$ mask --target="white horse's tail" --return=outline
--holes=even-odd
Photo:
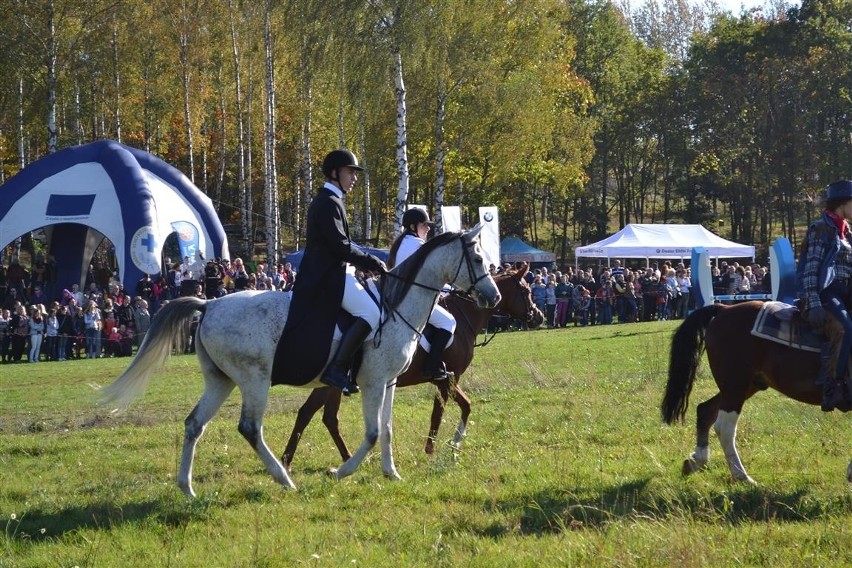
[[[101,404],[116,404],[119,409],[124,409],[136,398],[144,393],[153,374],[161,369],[171,354],[173,347],[182,350],[189,332],[189,324],[194,313],[206,311],[207,300],[189,296],[171,301],[157,312],[134,359],[124,372],[111,384],[103,389],[101,395]]]

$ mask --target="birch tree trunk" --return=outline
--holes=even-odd
[[[191,26],[198,25],[194,22],[191,23],[187,5],[185,3],[177,19],[176,25],[177,27],[178,51],[181,74],[183,94],[183,110],[188,162],[188,177],[195,184],[194,169],[194,143],[190,100],[191,94],[190,41],[189,37]]]
[[[242,66],[240,52],[238,45],[236,28],[234,16],[233,1],[228,0],[228,5],[232,45],[232,52],[234,63],[236,116],[237,126],[237,171],[238,192],[241,232],[244,248],[248,249],[250,233],[250,221],[246,206],[248,200],[246,186],[246,145],[244,129],[244,113],[243,108],[241,75],[242,77]]]
[[[19,78],[18,93],[18,140],[19,162],[19,169],[23,169],[26,165],[25,152],[25,138],[24,105],[24,93],[23,78]]]
[[[275,89],[273,51],[270,18],[272,2],[267,0],[264,16],[264,36],[266,83],[266,117],[264,142],[265,186],[264,196],[266,220],[267,258],[270,262],[276,262],[280,247],[277,172],[275,153]]]
[[[372,228],[370,192],[371,186],[369,168],[367,167],[366,138],[365,128],[366,116],[364,108],[363,100],[360,99],[358,109],[359,151],[364,169],[362,186],[364,194],[363,207],[363,230],[362,234],[365,241],[370,241],[372,233]]]
[[[248,255],[252,246],[252,238],[254,231],[253,170],[253,123],[249,118],[246,122],[246,190],[245,199],[246,223],[248,231],[246,237],[246,250]],[[254,81],[249,81],[246,105],[246,116],[250,118],[253,114],[254,94]],[[250,58],[248,74],[248,77],[253,77],[252,66],[252,61]]]
[[[407,155],[407,122],[406,95],[403,77],[402,58],[400,48],[395,48],[393,56],[395,95],[397,108],[396,125],[397,138],[396,153],[396,162],[399,181],[397,196],[394,205],[394,235],[398,235],[401,229],[402,219],[405,209],[409,187],[409,175]]]
[[[443,232],[442,217],[442,213],[441,208],[444,203],[445,187],[446,182],[445,171],[446,149],[444,134],[444,128],[446,116],[446,102],[447,96],[445,84],[443,80],[439,80],[436,110],[435,131],[436,165],[436,177],[433,214],[437,227],[435,232]]]
[[[115,140],[121,143],[122,139],[121,93],[121,86],[119,66],[118,43],[118,31],[115,22],[113,22],[112,39],[113,71],[114,103],[114,130]]]
[[[312,194],[313,181],[312,170],[312,79],[303,50],[302,63],[302,76],[304,80],[303,101],[305,108],[305,115],[302,134],[302,162],[301,166],[302,188],[304,195],[304,200],[300,203],[300,193],[296,191],[296,199],[294,216],[296,239],[296,249],[300,248],[302,236],[302,228],[301,224],[303,203],[305,209],[310,202]]]
[[[83,144],[84,135],[83,137],[82,114],[81,104],[80,85],[75,77],[74,90],[75,116],[74,130],[77,143],[79,145]]]
[[[48,128],[48,153],[51,154],[57,151],[56,101],[57,75],[57,51],[55,25],[55,3],[51,1],[48,6],[48,19],[47,58],[47,70],[48,106],[47,110]]]
[[[179,32],[179,54],[181,66],[183,94],[183,107],[185,126],[185,131],[188,159],[188,172],[190,181],[195,182],[194,173],[194,145],[191,120],[190,93],[191,85],[191,75],[189,65],[189,54],[188,35],[184,29]]]

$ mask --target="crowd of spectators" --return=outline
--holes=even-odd
[[[163,275],[154,279],[146,274],[137,282],[133,290],[126,290],[114,273],[101,267],[90,266],[82,289],[76,282],[64,288],[57,286],[54,260],[38,258],[31,266],[26,267],[13,257],[8,265],[0,264],[0,363],[63,361],[74,358],[128,357],[142,341],[154,315],[172,299],[180,296],[193,295],[209,299],[244,290],[291,290],[297,275],[288,262],[272,266],[261,264],[249,268],[240,258],[205,260],[199,255],[194,262],[188,257],[178,264],[167,259]]]
[[[0,363],[63,361],[74,358],[122,357],[131,355],[142,341],[154,314],[173,298],[189,295],[210,299],[245,290],[268,290],[291,291],[297,274],[289,263],[246,265],[241,258],[204,260],[200,255],[195,260],[185,257],[182,262],[167,261],[163,275],[153,279],[148,275],[143,276],[132,291],[126,290],[111,271],[90,266],[82,291],[76,283],[64,289],[56,285],[54,259],[38,260],[27,269],[13,257],[8,265],[0,265]],[[690,267],[666,261],[637,268],[625,267],[616,259],[611,265],[578,269],[570,266],[561,271],[542,267],[529,270],[526,275],[534,301],[544,315],[547,328],[617,324],[685,318],[693,304]],[[768,293],[771,289],[768,269],[758,264],[741,265],[724,261],[711,269],[714,295]],[[513,268],[507,263],[500,267],[491,266],[492,272],[497,273]]]
[[[535,303],[545,316],[545,325],[549,328],[573,326],[602,325],[681,319],[687,315],[694,305],[694,299],[691,294],[691,269],[683,264],[666,261],[637,268],[622,266],[621,260],[614,260],[611,266],[579,268],[567,267],[561,271],[541,267],[528,271],[526,275]],[[712,269],[713,295],[770,293],[769,269],[755,263],[747,265],[724,261]],[[494,274],[513,268],[507,263],[500,267],[491,266]]]

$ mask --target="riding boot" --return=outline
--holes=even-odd
[[[826,378],[823,384],[823,397],[821,405],[821,410],[825,412],[831,412],[835,407],[835,395],[837,383],[835,379]]]
[[[427,353],[423,369],[424,376],[431,381],[438,380],[446,380],[452,377],[452,373],[448,372],[443,361],[443,352],[452,337],[452,333],[446,330],[440,329],[436,329],[430,340],[430,351]]]
[[[354,355],[372,330],[371,325],[365,320],[358,317],[345,332],[341,339],[335,356],[324,372],[320,380],[324,384],[341,390],[344,395],[348,396],[359,392],[359,388],[351,378],[350,373]]]
[[[821,408],[824,412],[829,412],[835,409],[846,412],[852,409],[852,401],[847,393],[848,390],[845,379],[828,380],[823,386],[823,398]]]

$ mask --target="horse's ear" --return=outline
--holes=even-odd
[[[529,269],[529,264],[525,262],[524,262],[519,269],[517,269],[515,277],[519,280],[523,278],[528,271]]]
[[[481,223],[477,223],[473,228],[466,233],[468,240],[475,239],[479,234],[483,228],[483,226]]]

